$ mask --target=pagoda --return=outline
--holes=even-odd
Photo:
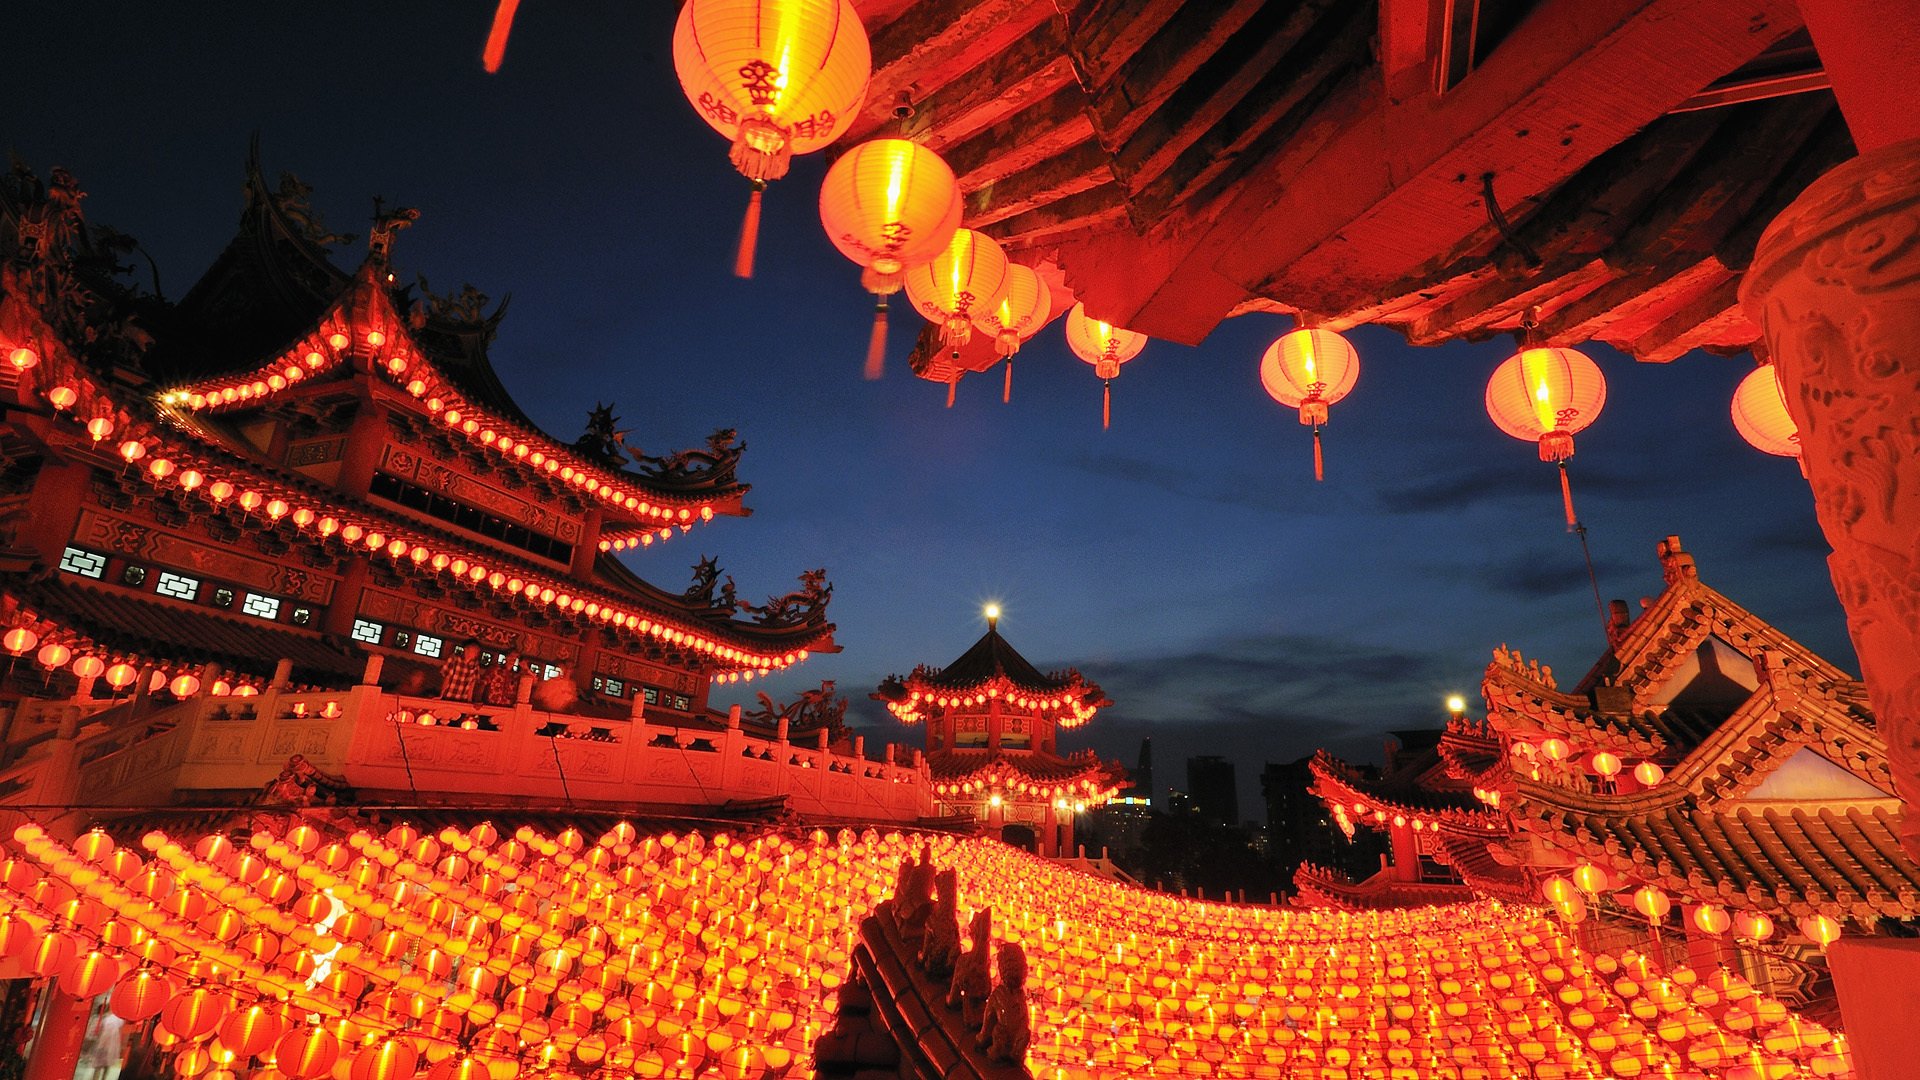
[[[1472,719],[1460,707],[1428,752],[1373,781],[1325,753],[1314,761],[1315,789],[1343,829],[1373,828],[1392,838],[1392,864],[1358,884],[1318,868],[1303,867],[1295,883],[1315,900],[1351,908],[1425,904],[1449,895],[1556,903],[1569,920],[1640,929],[1655,946],[1688,953],[1694,962],[1738,962],[1783,992],[1818,993],[1820,948],[1840,936],[1910,935],[1920,912],[1920,867],[1897,843],[1904,810],[1892,791],[1887,745],[1857,680],[1700,580],[1695,558],[1674,535],[1658,545],[1666,589],[1633,618],[1624,602],[1613,602],[1608,648],[1581,681],[1563,691],[1551,668],[1500,646],[1482,681],[1486,718]],[[1459,885],[1443,885],[1434,871],[1444,866]]]
[[[1040,855],[1072,857],[1076,816],[1109,801],[1127,782],[1123,766],[1099,759],[1090,748],[1062,756],[1057,743],[1059,730],[1082,727],[1110,702],[1099,687],[1073,669],[1043,674],[998,633],[999,607],[986,607],[987,633],[944,669],[919,665],[907,677],[889,676],[872,696],[904,723],[924,723],[927,732],[926,759],[932,779],[935,805],[943,815],[964,817],[1000,834],[1011,825],[1032,829]]]
[[[545,434],[513,403],[487,353],[504,311],[471,287],[443,296],[400,283],[392,248],[415,210],[379,211],[358,265],[343,270],[330,253],[347,239],[327,232],[291,175],[268,185],[254,156],[238,233],[178,303],[129,287],[115,259],[126,239],[85,222],[78,183],[61,169],[47,182],[20,168],[0,186],[0,393],[6,412],[0,427],[0,620],[11,657],[0,759],[0,800],[81,801],[153,803],[186,788],[257,792],[291,756],[364,790],[542,795],[646,803],[645,784],[677,784],[699,802],[792,794],[861,806],[874,799],[814,779],[829,773],[896,791],[907,776],[786,748],[811,719],[826,719],[808,751],[823,756],[839,715],[824,699],[744,718],[708,710],[710,687],[752,679],[835,650],[824,570],[804,572],[798,589],[757,605],[741,600],[714,560],[702,558],[687,589],[653,586],[620,562],[621,553],[660,547],[718,518],[747,515],[735,431],[719,430],[700,448],[653,456],[634,449],[605,405],[573,442]],[[474,644],[486,693],[444,692],[442,666]],[[740,769],[769,774],[730,791]],[[392,721],[441,729],[399,733]],[[696,761],[653,760],[694,749]],[[589,744],[562,753],[561,735]]]

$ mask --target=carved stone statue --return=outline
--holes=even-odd
[[[393,241],[399,231],[412,225],[421,214],[416,208],[402,207],[389,211],[384,210],[384,200],[375,197],[375,214],[369,234],[369,248],[371,256],[383,263],[389,260]]]
[[[767,727],[778,727],[783,723],[791,736],[825,730],[830,741],[841,738],[845,733],[844,717],[847,706],[846,698],[836,692],[834,680],[824,680],[819,689],[803,691],[794,701],[781,706],[763,692],[759,693],[760,708],[744,714],[746,718]]]
[[[301,755],[295,754],[290,757],[282,771],[263,787],[262,802],[302,806],[337,805],[352,801],[352,789],[344,779],[332,776],[316,768]]]
[[[1027,965],[1022,947],[1017,943],[1002,940],[997,949],[998,983],[988,996],[983,1013],[978,1044],[993,1059],[1023,1065],[1031,1036],[1031,1022],[1026,995]]]
[[[307,241],[323,248],[352,242],[357,238],[352,234],[338,234],[327,229],[319,213],[311,205],[312,186],[301,181],[293,172],[282,172],[279,177],[277,189],[268,196],[280,213],[299,228]]]
[[[627,458],[622,452],[626,431],[618,429],[619,417],[613,414],[614,404],[597,404],[589,414],[583,434],[572,444],[572,449],[586,457],[611,467],[619,467],[627,464]]]
[[[740,609],[753,615],[756,622],[763,625],[779,627],[824,623],[826,607],[831,598],[833,585],[825,579],[825,568],[804,571],[800,576],[801,589],[783,596],[770,597],[765,606],[742,605]]]
[[[688,599],[704,603],[710,606],[715,602],[713,596],[720,574],[716,558],[703,555],[693,569],[693,578],[689,588],[682,594]]]
[[[706,449],[688,449],[658,457],[646,454],[638,447],[623,441],[622,446],[641,470],[656,480],[669,485],[692,488],[720,487],[734,483],[739,459],[745,448],[745,442],[736,442],[736,429],[722,428],[709,435]]]
[[[937,871],[935,878],[936,898],[927,923],[926,937],[919,955],[920,962],[929,974],[939,978],[950,975],[961,957],[959,921],[957,911],[957,872],[951,869]]]
[[[983,908],[975,912],[969,927],[970,950],[956,958],[946,1003],[948,1007],[961,1009],[965,1023],[971,1028],[979,1023],[979,1013],[992,989],[990,966],[991,946],[991,908]]]
[[[463,283],[457,293],[439,294],[432,291],[425,275],[416,275],[417,283],[422,293],[429,316],[438,321],[466,324],[484,323],[488,318],[486,310],[490,297],[470,283]]]
[[[904,940],[916,947],[924,939],[927,920],[931,912],[935,872],[927,849],[923,846],[918,853],[918,862],[903,863],[893,902],[893,912]]]

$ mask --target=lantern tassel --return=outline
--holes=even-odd
[[[1563,460],[1559,465],[1560,480],[1567,528],[1570,533],[1578,528],[1578,521],[1574,506],[1567,469]]]
[[[762,197],[766,185],[764,181],[755,180],[743,220],[734,270],[735,276],[745,279],[752,279],[754,260],[761,215]]]
[[[1316,482],[1324,481],[1324,463],[1320,428],[1316,425],[1313,429],[1313,451],[1314,475]]]
[[[1010,356],[1006,362],[1003,386],[1003,404],[1010,403],[1011,397],[1012,373],[1012,360]]]
[[[957,376],[949,380],[947,390],[946,407],[950,409],[954,406],[957,387],[958,377]]]
[[[1109,379],[1104,383],[1103,398],[1103,430],[1110,430],[1111,416],[1111,383]]]
[[[483,50],[483,68],[489,75],[500,70],[511,27],[520,0],[499,0],[490,31]]]
[[[870,382],[882,378],[888,327],[887,318],[888,308],[887,300],[883,297],[877,302],[864,369],[864,378]]]

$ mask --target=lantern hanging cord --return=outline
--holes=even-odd
[[[1587,528],[1583,523],[1576,522],[1573,531],[1578,535],[1594,600],[1601,622],[1604,636],[1609,625],[1608,614],[1597,583],[1597,576],[1588,541]],[[1562,466],[1564,476],[1564,462]]]
[[[1539,268],[1543,263],[1541,257],[1523,240],[1516,233],[1497,201],[1494,190],[1494,172],[1487,172],[1482,175],[1484,201],[1488,217],[1505,243],[1512,247],[1532,268]]]

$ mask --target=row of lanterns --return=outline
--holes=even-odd
[[[1542,894],[1570,924],[1582,921],[1588,916],[1588,897],[1597,900],[1608,893],[1625,888],[1613,875],[1589,861],[1575,865],[1567,876],[1552,875],[1542,882]],[[1716,903],[1702,903],[1693,907],[1687,919],[1695,929],[1710,936],[1718,936],[1732,930],[1737,937],[1757,942],[1770,939],[1776,930],[1772,918],[1761,912],[1731,912]],[[1673,899],[1657,885],[1644,884],[1634,888],[1629,897],[1633,909],[1657,929],[1672,911]],[[1829,915],[1817,912],[1797,918],[1796,926],[1804,937],[1824,949],[1842,936],[1843,923]]]
[[[0,635],[0,644],[10,656],[16,659],[32,653],[37,664],[49,675],[64,668],[80,680],[102,679],[117,694],[135,685],[143,669],[149,670],[148,692],[157,692],[163,689],[180,699],[192,697],[202,689],[202,678],[188,670],[170,674],[175,668],[169,663],[157,663],[125,655],[104,659],[94,644],[72,631],[44,634],[28,625],[17,625]],[[239,677],[215,679],[208,689],[212,696],[253,696],[261,693],[259,684]]]

